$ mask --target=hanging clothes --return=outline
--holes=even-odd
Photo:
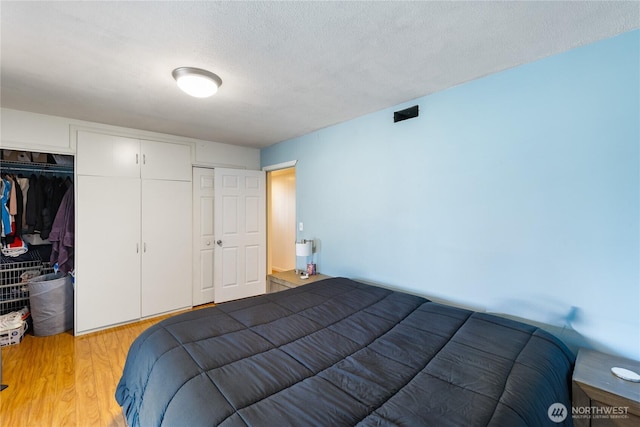
[[[29,178],[19,177],[17,178],[23,197],[22,220],[20,227],[21,230],[26,230],[27,228],[26,220],[27,198],[29,186]]]
[[[24,206],[23,202],[24,196],[21,186],[19,185],[18,178],[13,175],[8,176],[12,181],[12,198],[14,202],[15,206],[15,210],[10,212],[14,217],[15,224],[14,233],[13,233],[15,237],[22,237],[22,224],[23,220]]]
[[[11,182],[3,177],[2,180],[2,187],[0,195],[0,200],[1,220],[2,232],[1,234],[3,238],[11,233],[11,217],[8,204],[9,199],[11,191]]]
[[[0,208],[2,217],[2,245],[1,252],[3,256],[16,257],[27,252],[28,246],[21,238],[21,229],[20,224],[15,221],[19,216],[21,221],[22,209],[22,193],[13,176],[9,175],[2,175],[1,206]]]
[[[40,234],[41,238],[45,240],[48,239],[55,216],[62,200],[69,185],[72,185],[70,181],[59,177],[52,177],[31,175],[29,179],[27,202],[25,214],[28,234]]]
[[[27,231],[28,234],[32,234],[40,231],[40,227],[38,227],[38,222],[39,212],[41,211],[41,207],[43,203],[42,188],[38,184],[38,177],[33,173],[29,178],[29,184],[27,196],[27,201],[25,215],[26,219]]]
[[[61,166],[51,162],[36,165],[5,163],[0,158],[0,166],[2,170],[0,185],[0,222],[2,262],[15,262],[6,256],[14,257],[15,260],[32,260],[47,260],[51,259],[52,245],[49,239],[57,213],[69,188],[73,186],[73,167]],[[70,235],[66,225],[57,232],[62,246],[56,252],[67,270],[73,268],[73,227],[70,228]],[[71,219],[73,223],[73,205],[71,204]],[[15,176],[12,172],[19,174],[27,173],[27,175]],[[73,198],[73,192],[68,197]]]
[[[66,273],[72,271],[74,267],[74,204],[74,195],[73,186],[70,186],[65,193],[57,212],[49,236],[49,240],[52,244],[52,251],[50,261],[51,265],[58,264],[59,271]]]
[[[17,213],[17,203],[16,186],[13,180],[12,176],[7,175],[6,179],[10,182],[11,186],[10,194],[9,199],[8,206],[10,215],[14,215],[14,217]]]

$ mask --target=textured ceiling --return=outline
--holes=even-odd
[[[640,6],[639,2],[434,2],[173,2],[26,2],[0,1],[0,82],[0,105],[4,107],[245,146],[263,147],[528,62],[640,27]],[[223,85],[214,97],[205,99],[190,98],[177,88],[170,72],[179,66],[193,66],[213,71],[223,79]]]

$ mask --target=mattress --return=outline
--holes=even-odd
[[[551,419],[549,407],[559,403],[570,409],[570,382],[574,356],[557,338],[536,327],[491,315],[435,303],[421,297],[360,283],[346,278],[332,278],[281,292],[235,301],[181,314],[164,320],[146,330],[132,343],[115,396],[130,426],[422,426],[521,426],[571,425],[571,416],[559,423]]]

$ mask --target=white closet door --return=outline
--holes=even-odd
[[[141,177],[144,179],[163,179],[170,180],[191,181],[192,176],[191,159],[191,148],[187,145],[141,140],[141,147],[142,156]]]
[[[76,301],[75,333],[86,332],[90,330],[137,319],[140,315],[140,180],[130,178],[83,176],[79,175],[76,181],[77,188],[76,273],[75,289]]]
[[[191,182],[155,180],[142,180],[142,240],[143,244],[142,269],[142,317],[149,316],[192,306],[192,213]]]
[[[77,140],[77,175],[84,175],[140,178],[140,141],[136,139],[83,131],[78,131]]]

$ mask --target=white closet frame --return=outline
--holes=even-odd
[[[191,145],[161,142],[80,130],[77,134],[76,168],[77,172],[76,289],[76,301],[75,331],[80,334],[192,306],[191,231],[192,212],[191,183]]]

